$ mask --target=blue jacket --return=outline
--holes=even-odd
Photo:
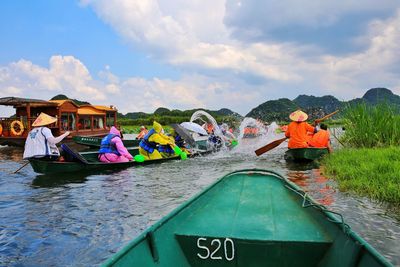
[[[150,142],[149,140],[150,136],[154,134],[155,132],[154,128],[153,130],[152,128],[144,137],[139,144],[139,146],[149,153],[153,153],[156,148],[157,150],[157,145],[159,145],[155,142]]]
[[[103,138],[101,142],[99,153],[101,154],[108,153],[112,153],[117,155],[121,155],[120,154],[113,143],[111,143],[111,140],[115,137],[120,137],[117,135],[113,134],[109,134]]]

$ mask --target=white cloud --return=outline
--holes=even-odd
[[[4,94],[21,95],[23,91],[24,96],[33,98],[42,97],[45,99],[51,95],[55,95],[60,93],[68,95],[74,98],[87,98],[97,100],[105,100],[105,95],[101,89],[97,87],[97,82],[93,80],[88,70],[82,62],[72,56],[52,56],[49,61],[49,67],[47,68],[36,65],[29,61],[22,59],[16,62],[12,63],[5,67],[1,67],[0,91]],[[18,88],[18,90],[11,91],[6,88]]]
[[[160,106],[181,109],[204,108],[218,109],[226,107],[245,114],[252,108],[268,100],[283,97],[293,98],[302,93],[317,95],[332,94],[343,100],[360,96],[370,87],[385,86],[398,93],[400,82],[398,75],[400,55],[400,12],[390,18],[370,21],[363,32],[354,37],[354,41],[362,43],[364,49],[339,56],[325,53],[323,48],[297,43],[281,43],[269,40],[255,42],[233,39],[231,32],[241,22],[244,26],[253,10],[254,19],[269,23],[265,27],[252,24],[254,33],[297,23],[313,27],[323,22],[323,26],[337,22],[344,15],[358,12],[367,16],[367,12],[400,8],[396,1],[384,0],[378,4],[372,0],[366,0],[362,5],[356,0],[343,2],[333,1],[296,1],[292,0],[228,2],[224,0],[187,1],[183,0],[160,1],[152,0],[84,0],[82,4],[93,8],[100,18],[134,46],[142,48],[147,54],[164,63],[177,67],[180,72],[180,78],[175,80],[170,79],[133,77],[122,78],[111,72],[111,67],[107,66],[94,77],[80,60],[71,56],[52,56],[47,69],[24,59],[0,68],[0,91],[2,95],[12,91],[31,97],[46,99],[54,94],[63,93],[71,97],[101,104],[116,105],[121,112],[138,111],[152,112]]]
[[[352,0],[344,2],[315,0],[306,2],[294,0],[270,1],[252,1],[240,2],[219,0],[197,1],[172,0],[167,2],[152,0],[145,1],[117,0],[102,0],[98,1],[86,0],[83,4],[93,7],[99,17],[109,24],[124,38],[136,46],[140,46],[148,53],[167,63],[180,67],[183,74],[188,70],[212,77],[215,71],[222,72],[231,78],[237,75],[262,78],[266,81],[265,90],[272,90],[271,83],[285,89],[288,95],[304,90],[320,89],[322,93],[329,93],[340,88],[357,88],[361,91],[379,84],[381,78],[387,79],[386,68],[400,59],[399,55],[395,53],[399,39],[397,35],[397,21],[399,16],[388,21],[374,21],[369,25],[370,33],[358,36],[357,40],[366,44],[366,50],[340,57],[321,53],[322,49],[297,43],[280,43],[268,41],[253,43],[231,39],[231,30],[251,25],[254,32],[300,24],[313,28],[330,25],[337,22],[341,17],[352,14],[366,14],[373,12],[388,12],[400,6],[396,0],[383,0],[378,4],[373,0],[366,0],[361,4],[356,0]],[[371,75],[370,71],[381,76]],[[256,25],[254,21],[262,23]]]
[[[240,92],[230,93],[233,83],[212,81],[208,78],[200,75],[187,75],[178,80],[162,79],[158,78],[146,79],[138,77],[131,77],[124,80],[111,73],[109,67],[99,73],[99,78],[92,77],[84,64],[74,57],[54,56],[50,58],[49,68],[44,68],[26,60],[21,60],[0,68],[0,97],[15,96],[40,99],[48,99],[58,94],[64,94],[69,97],[91,102],[95,104],[114,105],[123,113],[134,111],[152,112],[159,107],[183,109],[202,108],[212,108],[217,109],[221,108],[221,101],[228,101],[229,104],[223,106],[232,108],[236,105],[238,106],[246,104],[238,110],[245,113],[249,104],[258,97],[254,92],[244,96]]]
[[[390,18],[385,21],[372,21],[369,26],[369,31],[366,35],[362,37],[368,44],[367,49],[359,53],[355,53],[344,57],[339,57],[327,56],[323,57],[323,68],[326,72],[325,76],[333,87],[341,88],[347,90],[365,85],[364,89],[377,86],[387,86],[397,92],[399,81],[398,72],[399,68],[398,66],[400,59],[400,11],[398,11],[395,17]]]

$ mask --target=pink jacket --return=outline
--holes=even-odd
[[[116,149],[117,149],[121,156],[123,156],[130,160],[134,158],[133,157],[128,151],[123,144],[122,140],[120,139],[121,135],[119,130],[113,126],[112,126],[110,130],[110,133],[119,136],[119,137],[115,137],[111,139],[111,143],[115,144]]]

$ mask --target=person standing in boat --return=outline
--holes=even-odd
[[[102,162],[110,163],[111,162],[126,162],[130,161],[134,158],[128,151],[124,145],[121,138],[121,133],[116,127],[112,126],[108,135],[103,138],[101,142],[98,159]]]
[[[57,160],[60,156],[60,152],[56,145],[56,144],[60,142],[71,133],[68,131],[58,137],[54,137],[50,129],[46,126],[51,124],[57,122],[57,118],[48,115],[42,112],[32,124],[33,129],[29,132],[26,139],[24,151],[23,155],[23,159],[36,158],[44,158],[50,160]]]
[[[176,145],[172,137],[165,135],[162,126],[158,122],[154,121],[153,123],[153,127],[145,136],[141,141],[139,145],[139,153],[144,156],[146,160],[151,159],[159,159],[168,157],[174,155],[173,147]]]
[[[323,148],[327,148],[330,154],[333,151],[331,146],[330,143],[330,133],[329,133],[327,125],[321,123],[320,128],[320,130],[315,134],[314,135],[308,143],[310,147]]]
[[[145,126],[141,126],[140,129],[140,131],[136,138],[138,140],[140,140],[144,138],[144,137],[148,132],[147,128]]]
[[[289,138],[288,147],[289,149],[294,148],[304,148],[309,147],[307,142],[309,139],[306,132],[316,133],[317,129],[306,122],[308,115],[304,112],[300,110],[291,113],[289,117],[292,121],[288,126],[287,131],[286,129],[285,136]]]

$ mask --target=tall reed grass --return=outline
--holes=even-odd
[[[350,147],[370,148],[375,147],[384,147],[400,145],[400,116],[396,114],[396,108],[385,103],[381,103],[375,106],[367,105],[363,103],[346,108],[344,112],[343,119],[345,130],[345,132],[341,139],[341,141]]]

